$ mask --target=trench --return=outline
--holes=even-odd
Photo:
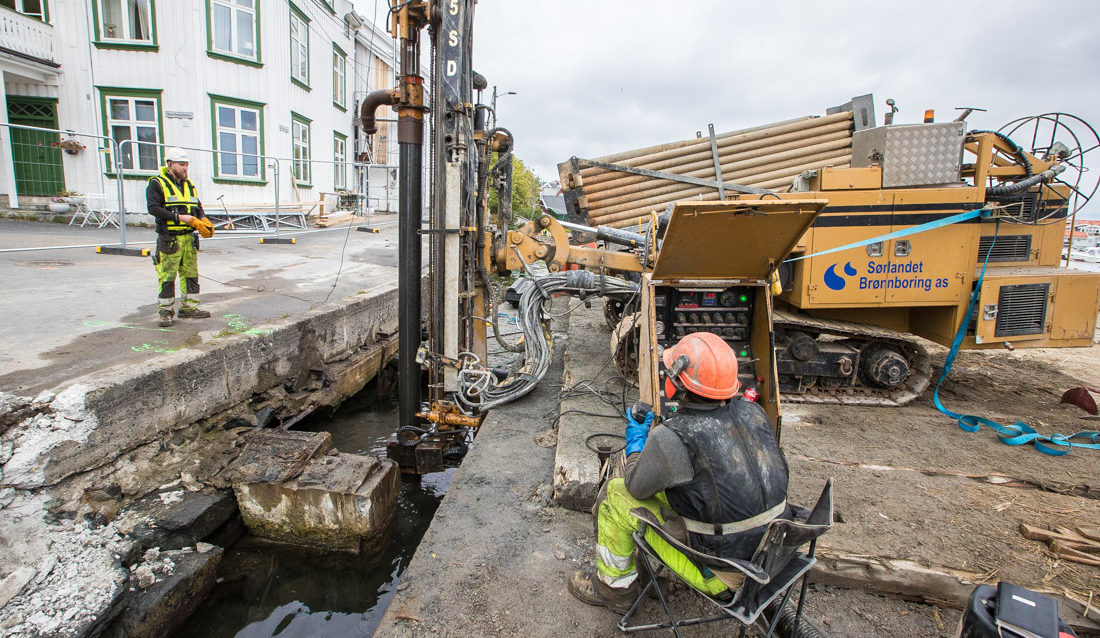
[[[248,534],[227,550],[218,569],[218,582],[201,605],[174,634],[177,638],[224,638],[371,637],[401,582],[402,576],[449,485],[455,469],[419,477],[402,474],[397,514],[380,547],[363,549],[358,556],[344,553],[311,551],[263,541]],[[377,382],[372,382],[330,416],[311,416],[295,426],[295,430],[328,431],[338,451],[385,456],[385,443],[398,427],[397,394],[390,392],[381,394]]]

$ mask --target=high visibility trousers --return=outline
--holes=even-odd
[[[636,547],[632,534],[641,527],[641,522],[629,513],[632,508],[643,507],[648,509],[664,524],[661,507],[671,510],[664,492],[660,492],[651,498],[643,500],[636,499],[628,491],[622,478],[613,478],[607,483],[606,496],[599,504],[597,515],[597,571],[599,579],[612,588],[628,588],[637,577],[635,554]],[[726,590],[727,586],[715,576],[705,577],[687,557],[667,543],[651,529],[647,529],[645,539],[669,569],[677,574],[693,587],[709,595],[716,595]]]
[[[175,303],[175,281],[179,276],[181,293],[180,310],[194,310],[199,304],[199,288],[196,243],[193,234],[174,236],[160,236],[158,243],[158,248],[155,259],[158,282],[158,311],[173,311]],[[177,248],[174,252],[165,252],[165,249],[171,250],[173,242]]]

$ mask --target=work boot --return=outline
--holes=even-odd
[[[208,318],[212,315],[207,311],[195,308],[193,309],[181,309],[178,313],[179,318]]]
[[[636,582],[626,589],[613,588],[602,582],[595,572],[589,573],[581,571],[576,571],[571,574],[568,584],[568,589],[574,597],[589,605],[605,607],[621,614],[625,614],[638,596],[639,588]]]
[[[164,328],[173,326],[173,312],[170,310],[162,310],[159,314],[159,319],[158,326]]]

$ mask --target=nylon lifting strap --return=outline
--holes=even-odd
[[[1066,454],[1073,448],[1100,450],[1100,431],[1083,431],[1067,436],[1058,433],[1047,436],[1038,433],[1031,427],[1020,420],[1011,425],[1004,425],[990,419],[973,415],[967,415],[954,412],[944,407],[938,395],[940,387],[948,375],[961,346],[971,316],[980,294],[990,255],[998,235],[1000,222],[998,220],[993,241],[987,251],[981,272],[971,296],[969,303],[944,364],[944,368],[934,390],[933,399],[936,408],[942,413],[955,419],[962,430],[973,433],[979,431],[983,425],[995,431],[999,440],[1004,444],[1016,446],[1031,443],[1041,452],[1053,456],[1061,456]],[[1087,442],[1079,442],[1074,439],[1080,439]]]
[[[990,216],[983,207],[966,212],[954,215],[886,234],[859,241],[807,255],[787,259],[785,262],[793,262],[819,256],[847,250],[919,233],[924,232],[945,226],[970,220],[983,216]]]

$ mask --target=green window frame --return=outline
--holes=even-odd
[[[289,12],[289,38],[290,60],[290,76],[292,83],[308,91],[310,90],[309,56],[310,20],[309,16],[288,0]]]
[[[0,6],[34,19],[49,23],[49,8],[47,0],[0,0]]]
[[[334,131],[333,158],[334,163],[333,174],[334,191],[347,190],[347,136],[337,131]]]
[[[347,96],[347,54],[337,45],[333,42],[333,104],[342,111],[346,112]]]
[[[291,170],[293,178],[298,187],[312,188],[311,159],[311,136],[310,127],[313,120],[291,111],[291,141],[292,155]]]
[[[122,178],[127,179],[145,179],[158,173],[161,165],[163,134],[162,90],[119,87],[96,86],[100,96],[101,119],[103,134],[119,143],[129,139],[138,141],[136,158],[131,150],[136,147],[132,144],[128,144],[122,158]],[[116,177],[112,146],[105,154],[105,172],[108,177]],[[154,109],[155,115],[150,119],[149,107]],[[155,139],[141,139],[149,136],[154,133]],[[144,146],[141,142],[150,143]]]
[[[208,93],[211,106],[211,119],[212,147],[220,152],[214,154],[213,182],[223,184],[266,185],[265,145],[264,134],[264,111],[266,104],[242,99]],[[254,137],[254,150],[250,150],[248,141]]]
[[[158,51],[156,12],[156,0],[92,0],[94,39],[93,43],[97,48],[144,51]],[[118,17],[111,16],[107,10],[110,6],[117,8]],[[148,37],[134,37],[134,31],[143,31]],[[107,22],[109,20],[120,21],[121,25]],[[145,23],[141,24],[143,16]]]
[[[211,58],[259,68],[263,68],[261,38],[261,17],[260,0],[205,0],[207,44],[207,55]],[[251,30],[245,28],[250,19]]]

